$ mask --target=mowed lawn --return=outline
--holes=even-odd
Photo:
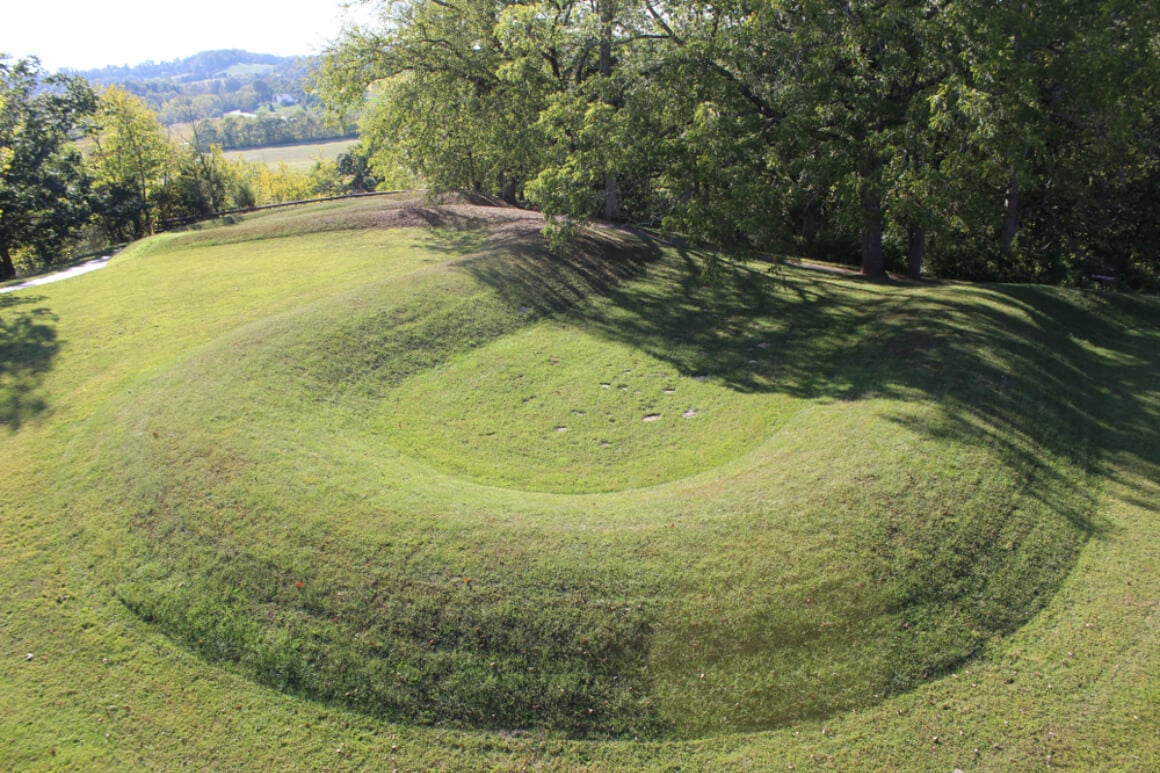
[[[1153,769],[1157,768],[1160,422],[1157,299],[1032,287],[878,283],[796,267],[736,263],[710,281],[700,255],[614,231],[594,230],[557,256],[547,252],[531,212],[387,197],[271,213],[135,244],[97,273],[0,297],[0,763],[7,769],[97,768],[704,769]]]
[[[349,150],[357,141],[352,139],[322,142],[271,146],[229,151],[225,154],[227,158],[253,162],[262,162],[275,169],[284,164],[291,170],[300,171],[309,171],[317,161],[333,161],[341,154]]]

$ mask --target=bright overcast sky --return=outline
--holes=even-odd
[[[0,15],[0,52],[16,57],[37,56],[46,69],[92,69],[112,65],[134,65],[150,60],[158,62],[182,58],[204,50],[235,49],[286,56],[318,53],[326,43],[336,37],[346,16],[342,0],[193,0],[189,2],[168,2],[149,0],[6,0]]]

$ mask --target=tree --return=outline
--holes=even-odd
[[[175,152],[155,114],[138,99],[123,89],[111,87],[101,96],[95,126],[90,134],[94,147],[90,160],[96,192],[102,201],[100,215],[105,220],[107,232],[114,238],[135,238],[151,233],[158,204],[158,195],[172,168]]]
[[[637,218],[647,209],[660,164],[660,153],[666,133],[664,105],[657,97],[656,47],[665,42],[639,0],[577,0],[573,2],[547,1],[506,12],[508,48],[520,73],[542,85],[544,106],[537,121],[544,149],[541,167],[529,187],[527,196],[547,214],[576,218],[599,216],[614,222]]]
[[[319,74],[320,89],[336,116],[367,99],[360,128],[377,177],[392,182],[411,174],[432,189],[464,189],[516,199],[527,179],[539,169],[538,150],[542,145],[535,125],[544,101],[540,82],[522,79],[511,67],[512,57],[502,35],[504,13],[518,6],[514,0],[466,0],[454,3],[416,0],[381,4],[381,30],[352,29],[330,49]]]
[[[206,152],[202,152],[191,146],[176,152],[174,171],[159,197],[160,215],[167,219],[207,217],[225,209],[241,197],[245,199],[245,203],[252,203],[251,193],[238,181],[237,166],[230,163],[225,157],[219,145],[214,145]]]
[[[944,77],[947,66],[936,35],[941,3],[915,0],[878,0],[836,3],[825,0],[776,1],[756,4],[722,0],[708,4],[709,11],[649,5],[664,22],[690,65],[699,68],[701,81],[719,83],[709,93],[714,112],[734,116],[736,130],[757,135],[737,137],[738,147],[758,140],[767,148],[760,156],[751,149],[746,165],[769,186],[779,189],[783,210],[793,213],[809,243],[816,239],[820,212],[829,211],[830,224],[858,234],[862,271],[869,276],[882,276],[886,268],[883,240],[891,218],[897,178],[889,167],[899,157],[909,158],[908,171],[922,170],[928,151],[917,121],[933,87]]]
[[[342,181],[343,187],[348,191],[358,193],[374,191],[382,181],[373,171],[365,148],[360,141],[347,151],[340,154],[336,160],[336,170]]]
[[[1136,263],[1149,249],[1148,225],[1156,220],[1154,212],[1140,206],[1157,162],[1156,108],[1160,22],[1155,2],[1074,2],[1070,0],[1028,0],[1009,4],[973,2],[955,4],[944,14],[948,41],[964,66],[955,69],[933,95],[931,120],[953,151],[942,154],[940,174],[946,188],[940,220],[944,238],[935,260],[941,274],[966,278],[1026,281],[1082,281],[1092,273],[1132,273],[1123,262]]]
[[[353,29],[332,47],[324,61],[320,79],[322,93],[332,106],[341,109],[369,98],[361,129],[379,177],[392,180],[404,169],[434,189],[461,188],[498,195],[511,202],[526,196],[551,213],[572,216],[600,215],[620,220],[624,195],[631,193],[635,150],[648,145],[648,135],[638,123],[652,112],[633,108],[628,63],[629,46],[647,41],[637,0],[463,0],[459,2],[414,0],[382,4],[382,24],[379,30]],[[635,80],[646,89],[648,80]]]
[[[69,138],[96,109],[97,97],[84,81],[75,77],[45,74],[36,58],[16,60],[0,57],[0,280],[15,276],[13,251],[23,248],[30,249],[41,260],[49,262],[55,251],[90,215],[88,183],[80,154]]]

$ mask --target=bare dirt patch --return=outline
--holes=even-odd
[[[337,226],[352,228],[400,228],[423,227],[448,228],[461,230],[480,229],[487,231],[492,238],[509,238],[537,232],[543,227],[543,218],[540,213],[524,210],[497,202],[493,203],[476,202],[461,194],[449,194],[428,200],[420,199],[395,203],[390,206],[358,211],[332,213],[330,220]],[[322,223],[328,222],[328,218],[321,218]]]

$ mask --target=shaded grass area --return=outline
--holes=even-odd
[[[641,676],[651,625],[638,608],[610,605],[548,586],[535,593],[532,588],[473,587],[470,578],[421,581],[404,569],[364,569],[358,588],[348,592],[333,590],[350,582],[350,576],[331,577],[327,572],[292,574],[306,579],[290,582],[285,573],[242,554],[230,556],[230,572],[220,566],[196,577],[197,592],[184,592],[179,588],[145,587],[142,576],[120,588],[120,598],[145,620],[162,624],[169,633],[216,662],[230,663],[261,683],[298,695],[333,701],[373,715],[423,724],[446,723],[495,728],[549,727],[567,733],[655,733],[655,720],[647,709],[647,681]],[[280,580],[279,586],[297,589],[292,595],[270,587]],[[366,604],[374,606],[373,619],[367,620]],[[240,602],[246,605],[246,615],[237,614]]]
[[[48,759],[49,716],[77,727],[74,753],[53,740],[60,760],[180,764],[179,754],[224,767],[278,760],[321,765],[642,768],[819,765],[1027,767],[1049,754],[1081,764],[1109,758],[1143,769],[1154,756],[1127,706],[1148,720],[1147,604],[1157,571],[1136,512],[1155,514],[1155,303],[1021,288],[883,286],[790,270],[771,283],[758,266],[713,285],[697,280],[698,259],[643,244],[622,266],[574,255],[552,264],[527,233],[510,245],[473,231],[408,231],[399,239],[351,232],[349,254],[326,253],[335,284],[324,291],[294,274],[325,239],[244,241],[165,242],[111,270],[157,271],[209,263],[241,270],[222,299],[179,282],[156,302],[185,325],[166,324],[127,286],[100,278],[141,312],[140,319],[92,291],[36,301],[56,316],[58,349],[38,388],[48,411],[8,436],[7,492],[54,482],[33,522],[15,497],[0,502],[9,553],[5,622],[31,673],[56,651],[46,630],[69,631],[79,655],[55,655],[72,697],[41,670],[38,684],[6,660],[0,678],[12,698],[0,724],[24,751],[5,760]],[[465,473],[431,457],[475,433],[475,419],[491,410],[519,429],[509,383],[493,374],[538,365],[539,393],[566,392],[583,367],[632,358],[634,377],[720,407],[675,424],[641,421],[642,404],[614,388],[586,395],[626,428],[609,440],[627,445],[645,430],[700,432],[678,442],[722,451],[700,467],[677,469],[677,454],[625,453],[624,479],[579,496],[494,468]],[[461,404],[468,418],[422,449],[406,446],[399,425]],[[706,743],[582,742],[562,738],[708,736]],[[566,432],[516,436],[523,447],[580,436],[580,422]],[[771,415],[759,442],[730,419]],[[63,450],[51,472],[35,462],[38,441]],[[1113,578],[1127,555],[1137,570],[1133,591]],[[107,597],[111,587],[147,624],[125,617]],[[571,416],[577,394],[561,394],[558,407]],[[28,710],[49,698],[61,704],[46,715]],[[245,274],[257,264],[282,267],[271,274]],[[247,686],[234,673],[294,697]],[[1108,486],[1116,509],[1096,506]]]
[[[1147,324],[1146,318],[1122,313],[1133,302],[1117,298],[1080,300],[1049,289],[886,286],[820,276],[809,282],[769,280],[759,268],[733,267],[721,283],[699,287],[697,265],[688,257],[662,268],[664,281],[611,288],[601,301],[572,311],[586,328],[670,362],[684,376],[708,377],[739,393],[785,395],[871,413],[931,442],[915,457],[907,447],[865,449],[884,458],[863,461],[844,424],[833,423],[831,436],[817,442],[845,444],[844,471],[826,470],[811,507],[856,514],[849,536],[869,551],[868,572],[877,591],[820,626],[807,622],[818,615],[767,607],[742,624],[721,627],[714,659],[729,663],[784,640],[819,651],[813,670],[792,681],[795,687],[825,679],[826,667],[844,661],[829,649],[857,652],[889,674],[876,695],[907,689],[953,669],[976,654],[992,636],[1016,629],[1043,605],[1072,564],[1083,541],[1097,531],[1091,517],[1099,493],[1097,449],[1107,448],[1106,390],[1084,388],[1103,366],[1102,347],[1118,345],[1125,325]],[[836,704],[805,691],[762,704],[761,718],[778,716],[778,706],[801,705],[800,715],[824,714]],[[675,615],[678,640],[695,640],[711,605]],[[535,285],[535,272],[515,271],[491,279],[498,286]],[[760,690],[765,680],[739,669],[735,690]],[[815,592],[827,600],[853,595],[841,582]],[[868,613],[881,612],[883,627],[857,621]],[[689,695],[695,683],[688,679],[674,695]],[[871,649],[858,642],[869,635],[879,640]],[[888,436],[884,426],[870,430]]]
[[[56,316],[50,309],[36,304],[43,299],[36,296],[6,296],[0,296],[0,426],[6,425],[11,431],[19,430],[22,424],[43,412],[47,406],[41,386],[45,373],[52,368],[60,347],[56,330]]]

